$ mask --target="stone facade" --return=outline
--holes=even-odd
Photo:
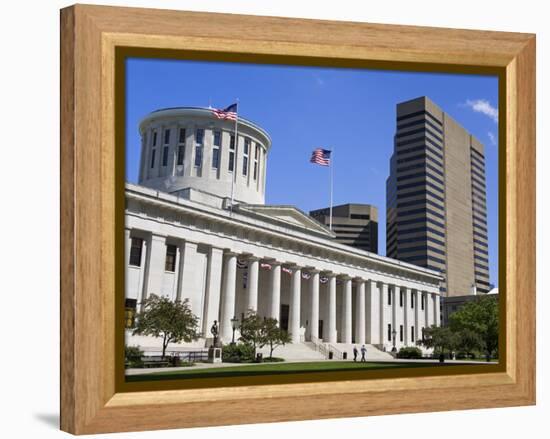
[[[220,321],[220,336],[225,343],[232,338],[231,319],[252,309],[262,316],[275,317],[291,335],[293,343],[308,341],[335,343],[367,343],[389,351],[393,345],[392,332],[397,331],[396,347],[414,345],[425,327],[439,323],[439,287],[442,277],[438,272],[364,251],[338,242],[330,230],[293,206],[272,206],[263,204],[264,186],[259,183],[250,189],[248,180],[236,175],[235,192],[240,195],[232,205],[226,188],[231,182],[222,182],[215,173],[202,172],[202,179],[215,181],[185,180],[185,169],[183,179],[171,179],[169,173],[162,177],[172,185],[158,185],[150,179],[142,166],[140,185],[126,184],[126,297],[128,306],[135,306],[139,311],[141,302],[153,292],[175,299],[189,299],[193,313],[199,317],[202,338],[191,346],[208,346],[211,342],[209,330],[215,320]],[[133,336],[127,331],[127,343],[152,349],[159,344],[157,340]],[[212,130],[222,129],[227,124],[212,117],[205,125]],[[265,136],[261,158],[263,179],[269,144]],[[168,117],[173,126],[187,123],[185,111],[176,119]],[[263,135],[260,127],[258,133],[241,131],[239,123],[239,132],[259,138]],[[243,164],[242,150],[236,149],[235,162]],[[159,126],[165,123],[157,113],[155,121]],[[149,116],[141,127],[149,127]],[[229,145],[222,140],[222,152]],[[151,162],[145,153],[141,159]],[[239,138],[239,145],[243,145],[244,139]],[[237,167],[238,174],[242,174],[242,168]]]

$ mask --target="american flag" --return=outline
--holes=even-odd
[[[220,119],[237,121],[237,103],[235,103],[230,105],[224,109],[211,109],[211,110],[216,118]]]
[[[329,166],[330,162],[331,150],[327,150],[322,148],[318,148],[313,151],[310,160],[311,164],[312,163],[318,164],[322,166]]]

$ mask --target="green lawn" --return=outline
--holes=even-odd
[[[186,379],[206,377],[224,377],[257,376],[273,374],[289,374],[319,372],[336,371],[349,371],[365,369],[371,370],[395,368],[436,367],[440,366],[439,362],[426,364],[425,362],[411,363],[401,363],[369,362],[365,363],[348,361],[322,361],[317,362],[270,363],[247,365],[240,365],[215,368],[208,368],[200,369],[192,367],[184,370],[159,372],[137,375],[132,375],[125,377],[128,382],[179,379]],[[449,363],[443,363],[444,366]]]

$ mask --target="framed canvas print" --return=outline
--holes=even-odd
[[[535,404],[535,36],[523,34],[77,5],[61,10],[61,327],[61,429],[76,434]]]

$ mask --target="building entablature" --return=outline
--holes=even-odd
[[[308,227],[307,220],[302,228],[299,223],[290,225],[275,221],[269,221],[256,215],[248,215],[246,207],[229,211],[197,203],[145,188],[128,184],[126,188],[126,227],[138,232],[159,234],[167,237],[210,246],[232,252],[245,258],[251,256],[263,260],[277,261],[281,264],[300,267],[305,271],[310,267],[322,273],[334,273],[334,275],[385,283],[415,289],[438,293],[441,276],[438,272],[387,258],[335,242],[330,235]]]

